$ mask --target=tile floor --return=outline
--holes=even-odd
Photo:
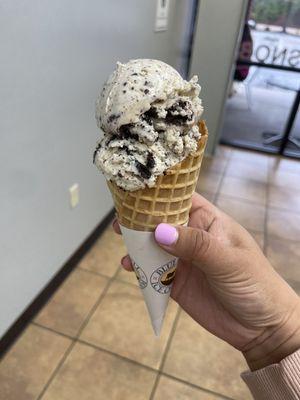
[[[110,226],[19,338],[0,363],[0,400],[132,400],[145,399],[212,400],[223,399],[246,400],[252,398],[238,374],[247,367],[240,353],[201,328],[171,301],[161,337],[157,339],[153,336],[143,301],[133,274],[126,273],[119,266],[119,261],[125,250],[121,238],[115,235]],[[220,146],[215,157],[204,160],[197,190],[235,218],[250,231],[278,271],[300,295],[300,162],[252,153]]]

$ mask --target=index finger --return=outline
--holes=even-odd
[[[115,232],[115,233],[120,234],[121,234],[121,230],[117,219],[114,219],[113,223],[112,224],[113,228]]]

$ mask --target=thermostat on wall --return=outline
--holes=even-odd
[[[157,32],[161,31],[165,31],[167,30],[168,22],[169,4],[169,0],[157,0],[156,16],[155,25],[155,31]]]

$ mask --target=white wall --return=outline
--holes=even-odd
[[[156,1],[152,0],[88,0],[33,0],[25,2],[20,0],[1,0],[0,7],[0,178],[1,185],[0,218],[1,229],[0,234],[0,337],[43,288],[111,208],[112,204],[103,179],[92,164],[92,154],[98,134],[94,118],[94,102],[98,91],[117,60],[126,60],[137,57],[158,58],[176,66],[179,36],[178,22],[183,7],[176,8],[182,0],[171,0],[169,31],[161,33],[153,33]],[[68,189],[76,181],[80,186],[80,205],[71,211],[68,201]]]
[[[228,0],[224,1],[216,0],[200,0],[196,30],[194,39],[193,52],[190,75],[197,74],[202,88],[201,96],[203,100],[204,110],[203,118],[206,119],[209,131],[209,139],[207,147],[207,152],[212,154],[219,139],[219,133],[222,122],[223,111],[229,83],[232,76],[232,66],[235,59],[235,53],[238,45],[241,25],[246,11],[247,4],[247,0]]]

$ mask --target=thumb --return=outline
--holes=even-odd
[[[192,262],[204,271],[207,267],[213,273],[214,270],[218,270],[224,263],[224,258],[227,252],[225,246],[220,241],[205,230],[181,226],[174,226],[162,223],[157,226],[155,233],[155,238],[157,243],[165,250],[169,253],[174,255],[182,259]]]

